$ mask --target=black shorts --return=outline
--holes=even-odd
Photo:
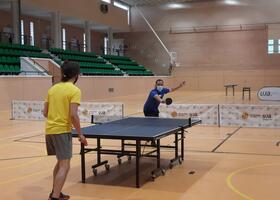
[[[144,110],[144,113],[145,117],[159,117],[159,112],[149,112]]]

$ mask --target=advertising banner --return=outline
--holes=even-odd
[[[114,119],[123,117],[123,105],[122,103],[102,102],[82,102],[80,106],[79,107],[78,112],[80,119],[81,122],[91,122],[91,115],[94,115],[96,119],[100,122],[101,121],[108,121]],[[45,120],[43,113],[44,105],[44,101],[12,101],[12,119],[23,120]]]
[[[280,128],[280,106],[276,105],[248,105],[240,104],[242,105],[233,104],[229,105],[223,104],[225,105],[220,105],[220,120],[221,126],[231,126],[252,127],[275,128]]]
[[[166,105],[162,104],[159,108],[160,112],[160,117],[169,118],[182,118],[189,119],[187,118],[201,119],[203,125],[218,125],[218,105],[212,104],[176,104]]]

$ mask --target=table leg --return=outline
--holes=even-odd
[[[181,132],[181,157],[183,161],[184,159],[184,136],[185,138],[184,134],[184,130],[182,127]]]
[[[82,179],[82,183],[85,183],[85,178],[86,180],[85,175],[85,155],[84,144],[81,143],[81,152],[80,150],[81,158],[81,171]]]
[[[140,162],[141,151],[140,140],[136,140],[136,187],[139,188],[140,186],[139,174],[140,168],[140,164],[139,160]]]
[[[100,153],[101,147],[101,143],[100,138],[97,138],[97,163],[100,164],[101,162],[101,151]]]
[[[160,141],[158,138],[157,143],[157,168],[160,168],[161,165],[160,160],[161,155],[160,154]]]
[[[178,132],[176,132],[175,135],[175,159],[178,158]]]

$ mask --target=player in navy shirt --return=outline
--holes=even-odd
[[[171,89],[163,87],[164,83],[165,82],[161,79],[157,79],[159,80],[156,80],[155,87],[154,89],[150,91],[149,95],[145,103],[143,111],[145,116],[155,117],[159,117],[159,112],[158,108],[160,104],[161,103],[165,103],[165,100],[163,100],[164,95],[170,92],[172,92],[180,88],[184,85],[185,85],[185,80],[176,87]]]

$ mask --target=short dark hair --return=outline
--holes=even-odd
[[[78,77],[76,76],[80,74],[80,65],[78,63],[69,61],[64,61],[61,67],[61,77],[62,75],[61,80],[62,82],[66,82],[73,78]]]
[[[155,83],[156,84],[161,81],[161,82],[165,82],[161,79],[157,79]]]

